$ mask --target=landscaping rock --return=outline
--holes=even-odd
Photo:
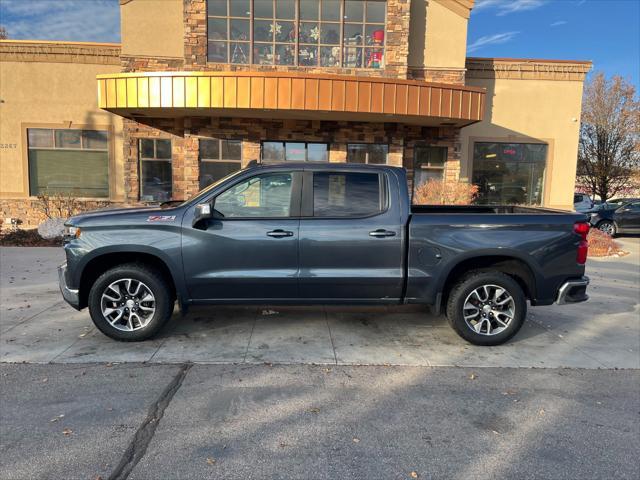
[[[52,218],[46,220],[38,226],[38,233],[42,238],[46,239],[50,239],[59,238],[63,236],[64,232],[64,223],[66,219],[60,218]]]

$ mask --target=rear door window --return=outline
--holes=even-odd
[[[385,205],[383,184],[379,174],[364,172],[313,172],[313,211],[314,217],[362,217],[374,215],[384,211]]]

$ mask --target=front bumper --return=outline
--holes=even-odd
[[[556,304],[560,305],[572,303],[577,303],[586,301],[589,297],[586,293],[586,289],[590,281],[588,277],[584,276],[579,279],[574,279],[566,281],[560,288],[557,295]]]
[[[76,289],[70,289],[67,284],[66,276],[67,268],[67,263],[59,266],[58,269],[59,286],[64,300],[68,303],[74,308],[78,310],[80,309],[79,295],[79,291]]]

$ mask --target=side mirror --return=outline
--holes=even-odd
[[[195,208],[194,218],[192,223],[192,227],[197,228],[197,225],[204,220],[212,218],[213,207],[213,203],[204,203],[200,204],[197,204]]]

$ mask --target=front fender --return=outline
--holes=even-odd
[[[71,274],[69,277],[69,284],[75,288],[80,288],[80,285],[83,273],[91,262],[106,255],[121,254],[144,254],[153,256],[163,263],[167,268],[170,273],[178,295],[181,299],[188,298],[182,270],[182,263],[180,242],[178,241],[168,249],[166,244],[161,248],[147,245],[133,244],[128,244],[110,245],[93,249],[87,252],[80,252],[72,246],[66,246],[67,262]]]

